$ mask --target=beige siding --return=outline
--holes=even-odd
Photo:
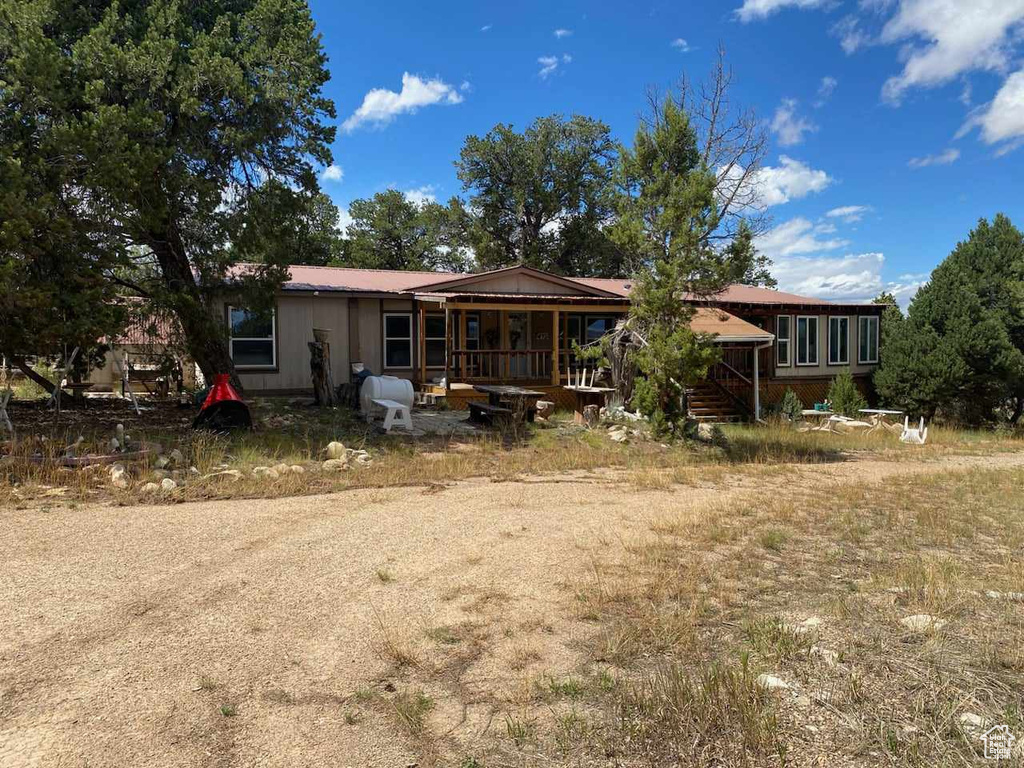
[[[347,297],[309,295],[282,295],[277,298],[275,327],[277,360],[276,370],[258,371],[239,370],[239,378],[247,391],[305,391],[311,389],[308,342],[313,341],[313,327],[330,329],[332,371],[336,385],[349,380],[349,310]],[[227,319],[222,305],[219,309],[219,317]]]
[[[380,374],[382,367],[382,354],[381,299],[361,299],[355,300],[355,312],[357,316],[358,328],[358,349],[352,351],[353,357],[353,362],[362,362],[365,368],[376,374]]]
[[[807,313],[793,313],[791,324],[791,365],[787,367],[776,367],[776,378],[825,377],[833,377],[845,368],[849,368],[853,374],[866,374],[872,372],[878,364],[862,364],[858,363],[859,343],[859,328],[858,315],[849,314],[849,365],[828,365],[828,349],[829,315],[815,315],[818,319],[818,365],[797,365],[797,317],[807,316]]]

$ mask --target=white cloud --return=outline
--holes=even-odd
[[[796,8],[805,9],[822,7],[827,4],[830,0],[744,0],[743,6],[735,11],[736,15],[743,23],[765,18],[786,8]]]
[[[782,155],[779,159],[780,165],[776,167],[768,166],[762,168],[756,173],[753,181],[758,191],[758,197],[762,205],[768,207],[787,203],[791,200],[802,198],[810,194],[822,191],[832,183],[832,179],[824,170],[817,170],[798,160]]]
[[[553,34],[557,39],[561,39],[572,35],[573,31],[569,29],[560,28],[554,30]]]
[[[880,274],[885,261],[882,253],[861,253],[836,257],[824,256],[803,256],[779,259],[772,265],[772,273],[779,282],[780,289],[803,295],[826,299],[853,301],[867,301],[879,294],[886,286]]]
[[[940,153],[921,157],[913,158],[908,161],[908,166],[915,169],[920,168],[937,165],[948,165],[953,163],[960,158],[960,150],[955,148],[949,148]]]
[[[801,143],[804,139],[804,133],[817,131],[817,126],[805,118],[798,115],[797,110],[798,102],[794,99],[784,99],[775,112],[771,125],[771,129],[778,137],[779,145],[784,146],[791,146]]]
[[[480,31],[485,33],[489,31],[493,28],[493,24],[486,24],[480,28]]]
[[[863,218],[864,214],[871,210],[870,206],[858,205],[850,205],[835,208],[828,211],[825,215],[829,218],[838,218],[847,223],[854,223],[859,221]]]
[[[943,84],[965,72],[979,70],[1004,72],[1012,58],[1011,41],[1024,21],[1024,0],[902,0],[896,13],[885,25],[881,34],[881,42],[903,45],[904,70],[884,84],[883,97],[897,104],[908,89],[916,87],[931,87]]]
[[[790,220],[757,237],[755,243],[757,250],[775,261],[782,257],[793,256],[801,254],[826,252],[846,247],[850,242],[840,238],[820,239],[817,234],[828,234],[816,231],[815,225],[806,218],[799,217]]]
[[[541,78],[545,79],[552,74],[559,68],[560,64],[567,64],[572,62],[572,56],[568,54],[564,54],[560,57],[556,56],[543,56],[538,58],[537,62],[542,65],[538,73]]]
[[[681,38],[677,38],[670,43],[671,46],[684,53],[689,52],[691,48],[687,40]]]
[[[422,205],[426,203],[436,202],[435,186],[431,185],[423,185],[423,186],[405,191],[403,194],[408,201],[416,205]]]
[[[1024,138],[1024,68],[1008,77],[992,101],[973,114],[957,135],[962,135],[975,127],[979,127],[982,139],[990,145],[1006,142],[997,154],[1002,154],[1016,148]]]
[[[336,229],[345,237],[347,228],[353,223],[353,219],[350,214],[347,206],[338,206],[338,211],[339,215],[338,222]]]
[[[859,19],[853,15],[846,15],[830,28],[831,33],[839,38],[841,47],[847,55],[851,55],[861,48],[871,44],[872,40],[869,34],[861,28]]]
[[[830,99],[838,85],[838,81],[835,77],[829,76],[822,77],[817,94],[817,99],[814,105],[817,109],[821,107]]]
[[[331,164],[324,169],[319,178],[324,181],[342,182],[344,176],[344,172],[342,168],[335,164]]]
[[[361,105],[342,125],[344,132],[351,132],[365,124],[382,126],[388,124],[398,115],[408,113],[415,113],[419,108],[436,104],[453,105],[462,103],[463,97],[456,88],[438,79],[426,80],[406,72],[402,77],[402,90],[398,93],[385,89],[373,89],[366,94]]]

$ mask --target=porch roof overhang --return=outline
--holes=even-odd
[[[690,324],[691,330],[698,333],[713,334],[717,343],[750,343],[759,344],[772,342],[776,338],[773,334],[721,309],[706,307],[697,307]]]
[[[454,305],[474,304],[484,306],[529,306],[539,310],[553,308],[589,308],[598,307],[613,310],[625,311],[629,306],[629,300],[623,297],[580,295],[522,293],[518,294],[490,292],[457,293],[449,292],[440,293],[416,291],[411,293],[417,301]]]

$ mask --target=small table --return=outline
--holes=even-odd
[[[574,420],[575,424],[583,424],[585,408],[589,405],[596,405],[600,408],[605,406],[607,395],[616,390],[612,387],[579,386],[573,385],[566,385],[562,387],[575,395]]]
[[[512,385],[475,385],[473,390],[488,395],[488,401],[486,405],[479,403],[469,402],[471,420],[478,421],[493,420],[497,416],[520,418],[525,417],[527,421],[533,422],[536,412],[536,401],[544,397],[544,393]]]

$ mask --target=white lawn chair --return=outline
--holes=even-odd
[[[909,425],[909,416],[906,416],[902,434],[899,439],[904,443],[924,445],[926,441],[927,435],[927,428],[923,417],[922,416],[918,427],[912,428]]]

